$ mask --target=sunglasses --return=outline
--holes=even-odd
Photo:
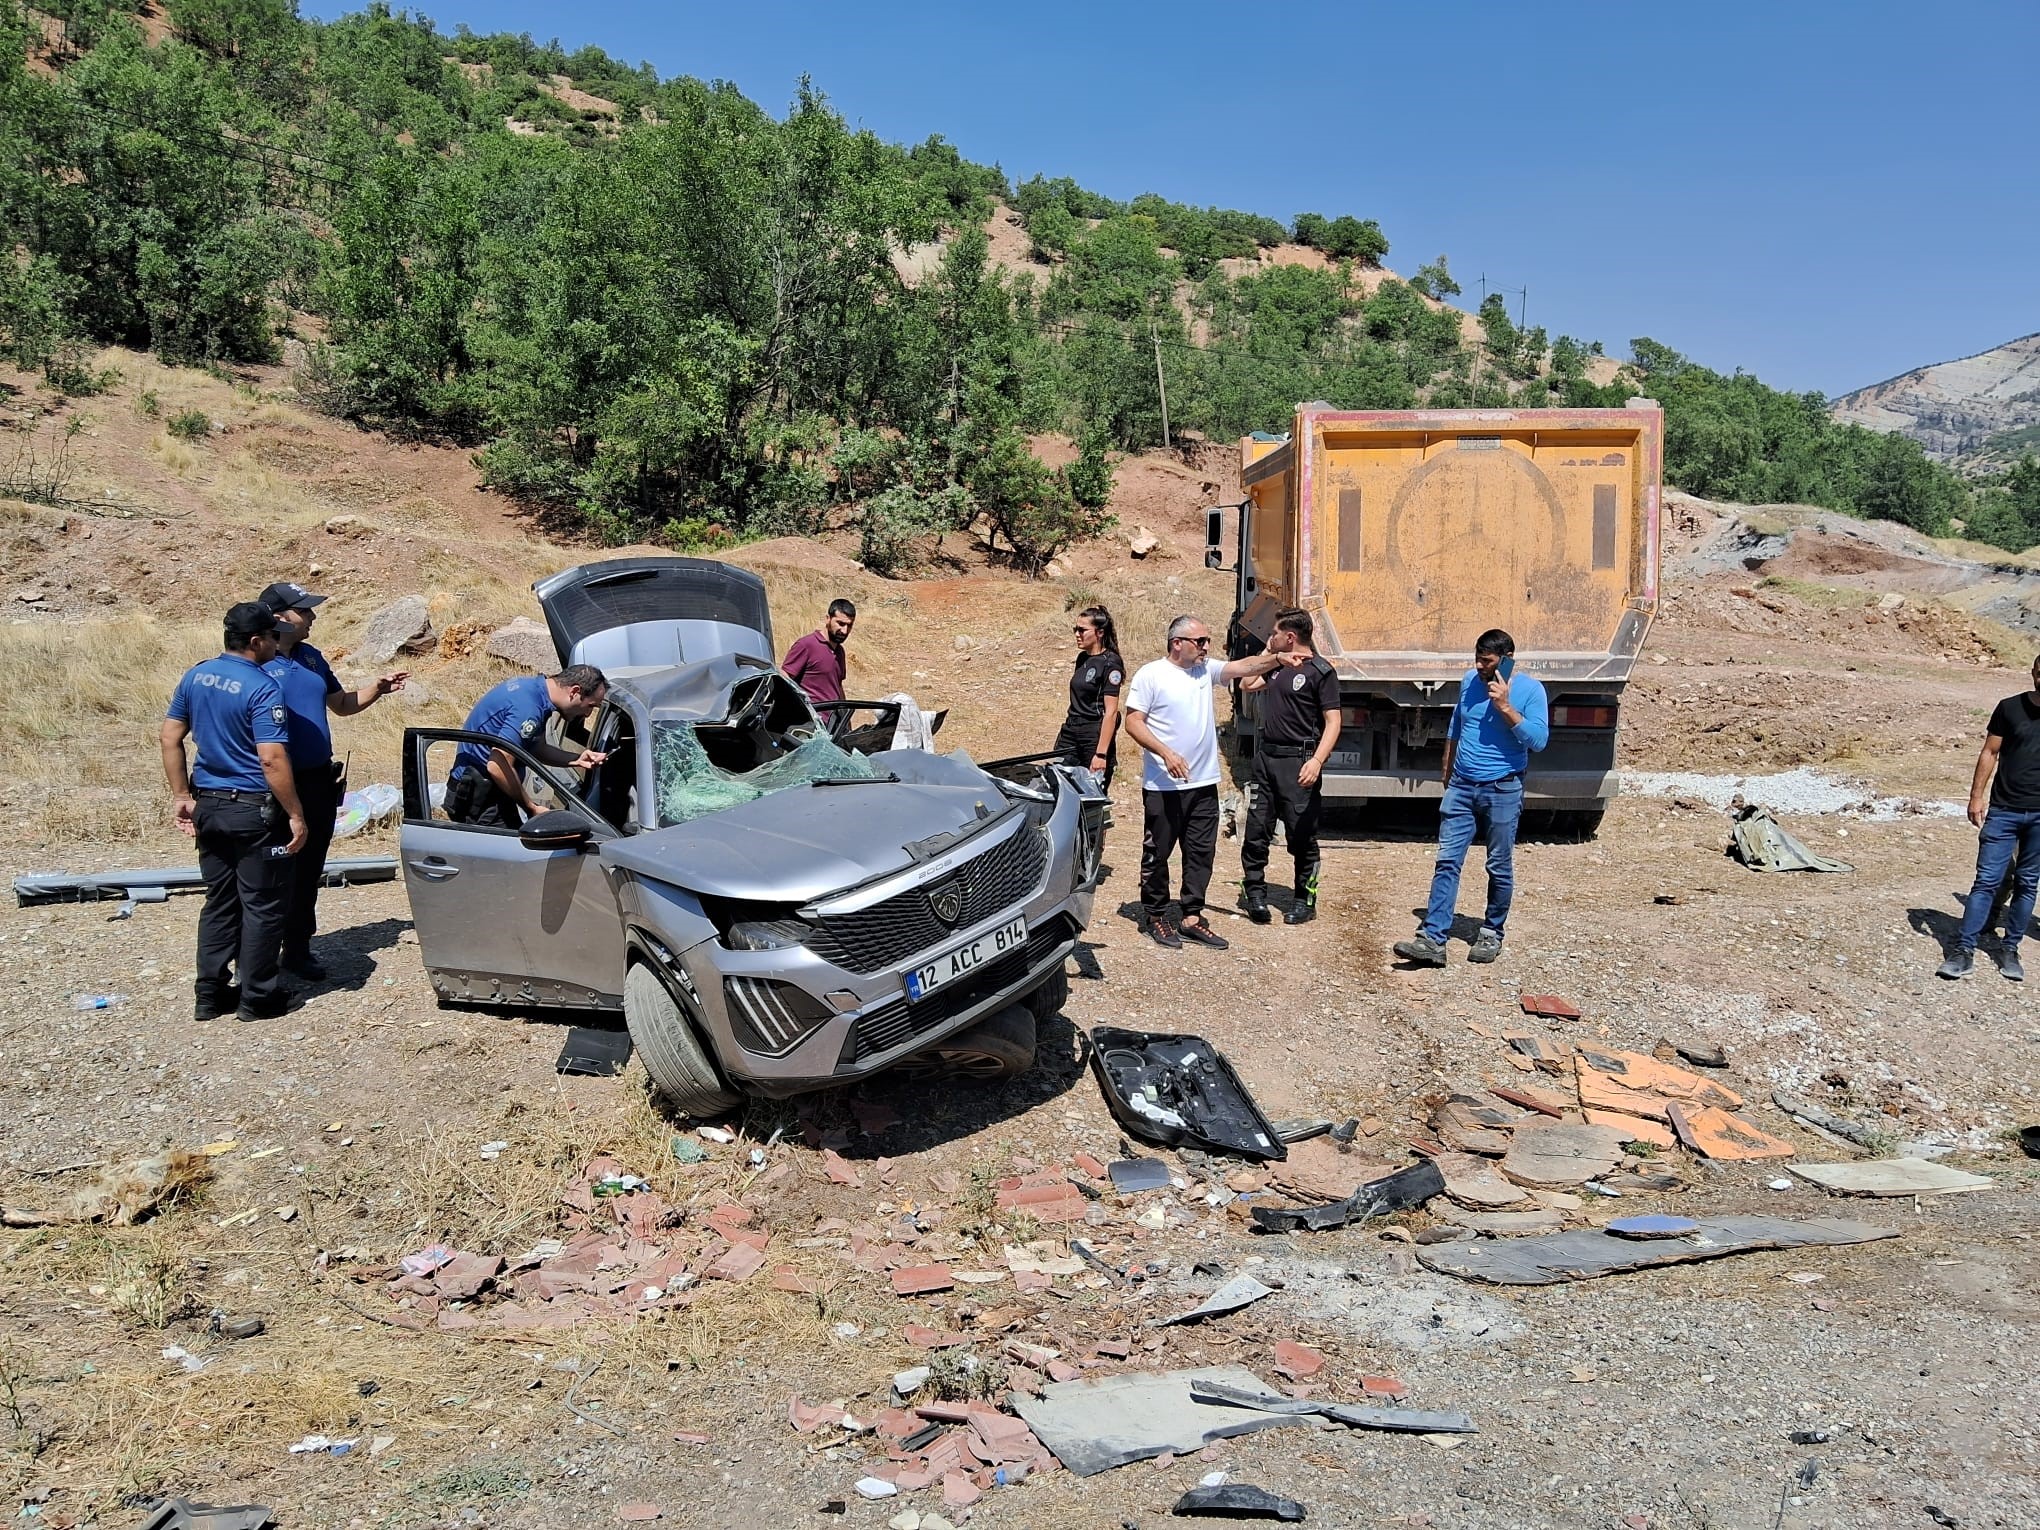
[[[1192,643],[1202,648],[1209,648],[1212,639],[1208,636],[1192,637],[1186,636],[1174,640]]]
[[[1073,635],[1084,636],[1089,635],[1094,629],[1085,625],[1073,625],[1070,629]]]

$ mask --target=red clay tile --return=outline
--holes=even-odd
[[[970,1336],[962,1333],[946,1332],[923,1325],[908,1323],[901,1328],[901,1338],[915,1347],[932,1350],[953,1347],[971,1342]]]
[[[898,1269],[892,1272],[892,1282],[895,1293],[903,1296],[916,1295],[949,1290],[954,1284],[952,1273],[947,1267],[939,1265],[920,1265]]]
[[[1045,1367],[1050,1379],[1057,1382],[1066,1382],[1078,1379],[1081,1373],[1078,1367],[1060,1360],[1050,1360]]]
[[[1128,1341],[1119,1339],[1100,1340],[1094,1347],[1094,1351],[1097,1355],[1112,1359],[1125,1359],[1129,1357],[1132,1348]]]
[[[1581,1010],[1556,994],[1524,994],[1519,996],[1520,1007],[1527,1014],[1543,1017],[1571,1020],[1581,1019]]]
[[[1399,1379],[1385,1376],[1362,1376],[1361,1381],[1362,1392],[1367,1396],[1391,1399],[1399,1399],[1409,1396],[1409,1387]]]
[[[1073,1156],[1073,1163],[1086,1174],[1094,1179],[1105,1179],[1108,1171],[1102,1162],[1088,1153],[1080,1152]]]
[[[765,1256],[762,1250],[746,1244],[732,1244],[723,1254],[703,1271],[704,1278],[737,1281],[746,1280],[764,1266]]]
[[[815,1287],[795,1266],[782,1265],[775,1268],[771,1281],[772,1288],[779,1291],[797,1294],[813,1294]]]
[[[959,1509],[969,1507],[983,1497],[983,1493],[967,1474],[954,1471],[943,1478],[943,1499],[946,1507]]]
[[[732,1202],[719,1205],[706,1219],[711,1226],[722,1224],[737,1227],[749,1226],[755,1214],[748,1208],[736,1203]]]
[[[1274,1346],[1274,1369],[1294,1380],[1302,1380],[1316,1374],[1325,1364],[1325,1356],[1307,1346],[1283,1340]]]
[[[838,1422],[842,1415],[841,1409],[824,1406],[807,1405],[795,1394],[788,1398],[788,1416],[790,1424],[800,1433],[812,1433],[818,1428]]]
[[[825,1175],[831,1183],[856,1188],[861,1188],[861,1178],[848,1162],[832,1149],[824,1151],[822,1162]]]

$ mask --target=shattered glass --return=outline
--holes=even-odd
[[[729,772],[714,765],[691,723],[653,724],[654,761],[658,816],[661,826],[672,826],[769,794],[822,779],[874,779],[880,774],[867,757],[846,751],[822,733],[806,738],[784,755],[747,772]]]

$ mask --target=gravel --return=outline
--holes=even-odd
[[[1738,795],[1747,803],[1766,807],[1779,816],[1816,816],[1844,814],[1882,823],[1913,817],[1963,817],[1965,806],[1948,800],[1880,796],[1863,784],[1830,777],[1802,766],[1789,771],[1760,775],[1711,774],[1691,772],[1622,772],[1622,790],[1642,796],[1696,798],[1716,808],[1727,809]]]

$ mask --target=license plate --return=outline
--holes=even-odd
[[[935,989],[962,978],[1024,944],[1028,936],[1025,918],[1019,917],[963,946],[949,952],[907,974],[905,982],[908,996],[911,1000],[919,1000]]]

